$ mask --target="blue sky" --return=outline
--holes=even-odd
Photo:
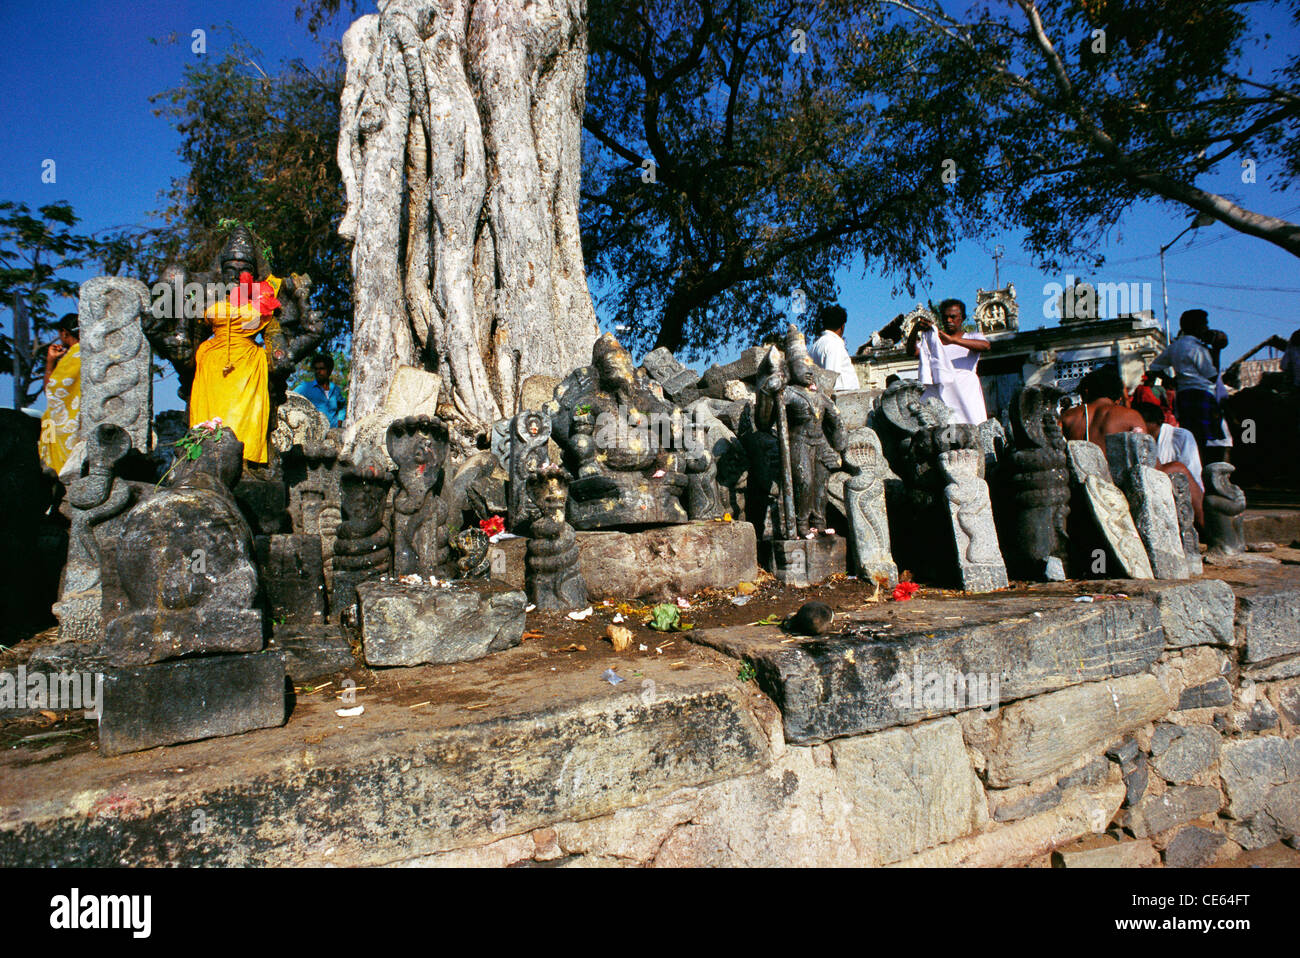
[[[228,36],[215,29],[229,23],[266,55],[268,70],[282,59],[315,57],[316,46],[293,16],[293,0],[150,0],[119,4],[74,0],[5,0],[0,6],[0,35],[9,39],[0,69],[0,129],[4,130],[0,162],[2,197],[36,206],[61,199],[72,203],[88,233],[145,220],[172,178],[183,172],[175,153],[179,138],[164,119],[154,116],[149,97],[177,84],[191,59],[191,31],[206,29],[209,51],[220,53]],[[1167,255],[1170,317],[1196,305],[1209,310],[1213,324],[1229,333],[1232,359],[1273,333],[1287,335],[1300,326],[1295,305],[1300,288],[1300,261],[1275,247],[1217,224],[1186,235]],[[891,279],[846,270],[841,276],[841,301],[850,314],[846,337],[854,348],[876,328],[920,300],[958,296],[973,304],[975,288],[993,286],[993,246],[1002,245],[1001,280],[1014,282],[1020,297],[1022,329],[1051,324],[1042,314],[1047,284],[1065,282],[1063,275],[1047,275],[1033,267],[1016,234],[1008,233],[985,244],[965,243],[943,268],[932,268],[932,284],[911,294],[893,292]],[[1183,208],[1153,203],[1140,206],[1112,228],[1105,244],[1108,266],[1087,278],[1100,282],[1149,283],[1152,307],[1162,313],[1158,249],[1181,232],[1189,217]],[[1262,167],[1254,184],[1241,183],[1239,170],[1227,169],[1203,184],[1230,194],[1251,210],[1294,218],[1300,211],[1300,190],[1273,191]],[[177,408],[173,379],[155,387],[156,408]],[[1283,49],[1297,37],[1287,23],[1269,23]],[[56,162],[56,183],[41,182],[42,163],[49,158]],[[0,397],[9,398],[8,377],[0,377]],[[10,311],[0,308],[0,321],[9,329]],[[176,34],[175,44],[150,42]],[[331,35],[340,36],[345,24],[334,25]]]

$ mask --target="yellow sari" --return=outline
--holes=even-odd
[[[267,436],[270,406],[267,357],[263,346],[254,342],[254,337],[270,323],[272,315],[262,315],[254,302],[236,306],[228,302],[218,302],[208,308],[204,316],[213,327],[214,336],[200,345],[196,353],[196,373],[190,400],[190,427],[219,417],[244,444],[244,460],[263,464],[268,461]]]
[[[69,348],[66,354],[55,365],[46,389],[46,409],[42,415],[39,452],[42,463],[58,473],[66,463],[77,440],[79,431],[80,379],[81,364],[78,343]]]

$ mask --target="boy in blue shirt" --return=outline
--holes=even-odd
[[[317,409],[325,415],[332,429],[341,425],[344,414],[344,399],[338,386],[330,381],[335,364],[332,356],[326,353],[318,353],[313,360],[314,380],[303,384],[294,391],[309,399]]]

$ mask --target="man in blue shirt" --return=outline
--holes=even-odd
[[[1194,434],[1202,459],[1207,462],[1214,460],[1206,454],[1207,442],[1223,440],[1222,415],[1216,393],[1218,369],[1209,344],[1213,335],[1208,325],[1208,316],[1205,310],[1193,309],[1184,312],[1180,319],[1180,336],[1150,364],[1155,369],[1173,369],[1177,390],[1175,411],[1180,425]]]
[[[325,415],[331,428],[341,425],[344,413],[344,400],[339,386],[329,381],[335,364],[332,356],[326,353],[318,353],[313,360],[314,380],[301,385],[294,391],[309,399],[317,409]]]

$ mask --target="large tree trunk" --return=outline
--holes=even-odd
[[[477,427],[514,412],[518,383],[531,374],[562,375],[587,362],[598,329],[586,282],[577,225],[586,49],[586,0],[391,0],[380,14],[361,17],[342,40],[348,69],[342,103],[339,160],[349,204],[339,232],[353,242],[354,320],[348,419],[354,420],[380,406],[397,365],[419,365],[442,373],[458,417]]]

